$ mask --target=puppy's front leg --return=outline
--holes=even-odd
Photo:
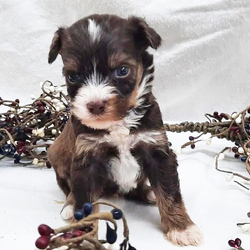
[[[147,175],[155,193],[164,231],[167,237],[172,243],[180,245],[197,245],[202,243],[202,235],[199,229],[192,221],[187,213],[181,196],[178,177],[176,155],[169,149],[146,144],[141,148],[141,152],[143,168],[146,174]]]

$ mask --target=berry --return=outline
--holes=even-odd
[[[119,209],[113,209],[111,212],[113,216],[114,219],[117,220],[121,219],[123,216],[123,212]]]
[[[233,147],[232,150],[235,154],[236,153],[238,152],[238,148],[237,147]]]
[[[239,154],[235,154],[234,156],[235,158],[239,158]]]
[[[38,101],[37,100],[36,105],[40,107],[43,106],[43,102],[42,101]]]
[[[7,123],[11,122],[11,119],[8,115],[5,120]]]
[[[38,231],[40,235],[45,236],[49,236],[52,232],[53,234],[53,229],[52,229],[48,226],[44,224],[42,224],[38,227]]]
[[[189,139],[191,141],[193,141],[195,138],[192,136],[190,136]]]
[[[37,239],[35,243],[36,247],[40,249],[44,249],[48,247],[46,246],[48,246],[50,241],[48,236],[41,236],[41,237]]]
[[[44,113],[45,111],[45,110],[44,106],[40,106],[38,110],[39,112],[40,113]]]
[[[235,244],[239,247],[241,244],[241,240],[238,238],[235,239]]]
[[[76,210],[74,214],[74,218],[77,220],[80,220],[84,218],[84,214],[83,210]]]
[[[73,237],[78,237],[83,235],[83,232],[81,230],[77,230],[73,233]]]
[[[83,211],[86,217],[87,216],[91,214],[93,209],[93,205],[92,204],[88,202],[89,203],[85,203],[83,206]]]
[[[235,245],[235,244],[234,240],[229,240],[228,242],[229,246],[234,247]]]
[[[195,148],[195,144],[191,144],[191,148],[194,149]]]
[[[18,99],[15,100],[16,103],[20,103],[20,100]]]
[[[241,157],[241,161],[244,162],[246,162],[247,157]]]
[[[18,164],[20,161],[21,160],[16,158],[14,161],[15,164]]]

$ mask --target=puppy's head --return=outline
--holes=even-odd
[[[60,54],[64,63],[63,72],[66,79],[68,93],[71,99],[72,109],[73,114],[84,124],[90,127],[98,129],[106,129],[110,126],[119,122],[128,114],[129,110],[139,107],[142,103],[142,97],[151,90],[148,84],[153,78],[153,58],[145,51],[149,46],[155,49],[160,45],[161,39],[154,29],[150,28],[143,19],[132,17],[128,19],[123,19],[116,16],[106,15],[93,15],[78,21],[68,28],[59,28],[54,36],[50,49],[48,61],[51,63],[55,60],[58,54]]]

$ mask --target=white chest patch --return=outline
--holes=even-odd
[[[146,131],[138,133],[131,134],[128,128],[121,124],[117,124],[109,128],[110,133],[103,136],[98,137],[83,135],[79,137],[79,141],[75,144],[79,146],[77,147],[76,152],[77,154],[81,154],[85,151],[91,150],[95,150],[99,145],[106,142],[118,148],[119,156],[111,159],[109,163],[110,167],[111,178],[118,184],[121,193],[128,193],[129,191],[137,186],[136,180],[140,176],[141,172],[141,168],[136,160],[131,153],[131,149],[132,149],[140,142],[144,142],[149,143],[156,144],[160,145],[161,142],[165,143],[166,138],[161,132],[157,131]]]
[[[113,144],[118,147],[119,153],[119,158],[113,158],[110,163],[111,171],[114,180],[119,186],[121,193],[127,193],[133,188],[137,187],[136,179],[140,176],[141,172],[141,168],[131,153],[131,149],[135,147],[135,145],[141,141],[147,142],[156,143],[156,139],[153,137],[161,135],[160,133],[155,131],[153,132],[145,132],[137,134],[129,134],[129,130],[124,127],[117,126],[113,128],[109,135],[106,135],[104,139],[109,142]]]

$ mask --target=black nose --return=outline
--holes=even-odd
[[[100,101],[96,102],[91,102],[87,104],[87,107],[90,113],[98,115],[104,113],[105,107],[105,102],[103,101]]]

